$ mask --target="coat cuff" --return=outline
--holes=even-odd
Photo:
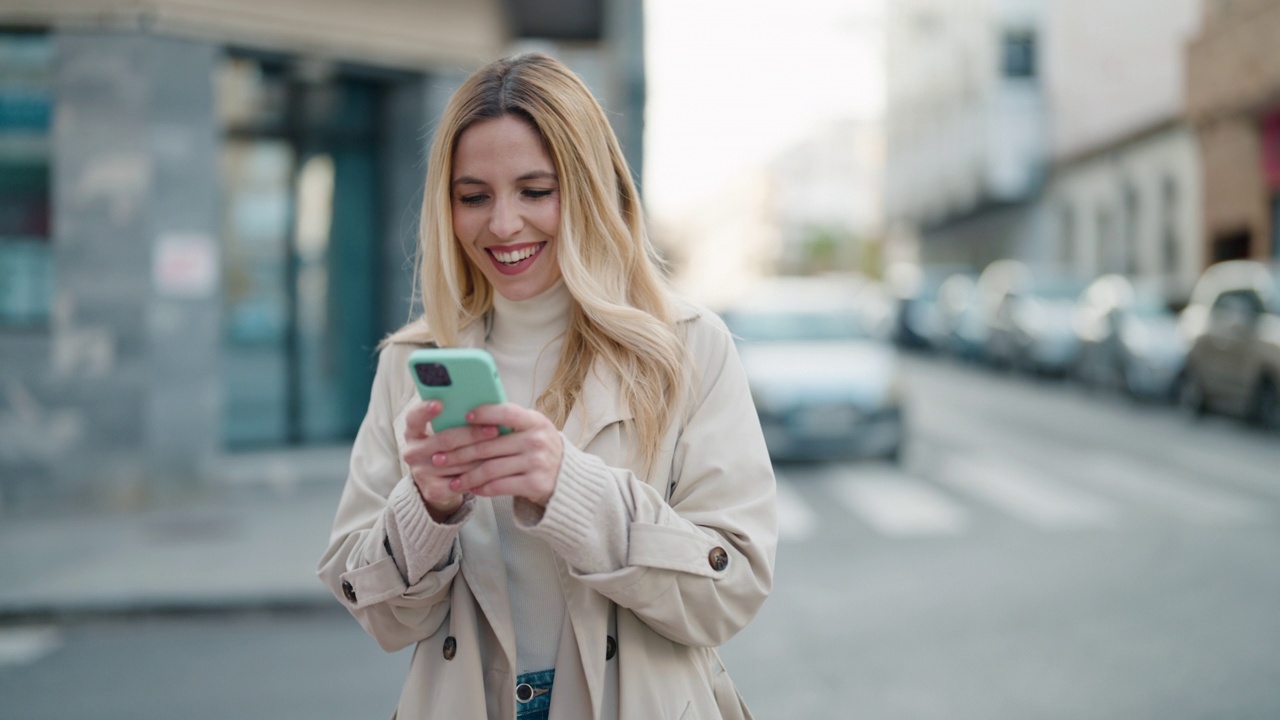
[[[545,509],[523,498],[516,498],[513,509],[517,525],[528,532],[545,540],[571,566],[583,573],[601,573],[613,571],[623,566],[626,560],[629,517],[613,471],[600,459],[566,442],[555,490]]]
[[[447,566],[453,559],[453,546],[462,526],[469,517],[474,507],[474,500],[470,495],[445,523],[438,523],[431,517],[412,479],[405,476],[396,486],[388,497],[385,525],[392,556],[407,585],[417,585],[427,573]]]

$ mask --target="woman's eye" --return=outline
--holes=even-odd
[[[538,199],[550,196],[555,191],[551,189],[536,189],[530,188],[523,191],[525,196],[534,199]]]
[[[468,195],[460,196],[458,199],[461,204],[469,206],[474,206],[479,205],[485,201],[486,196],[482,194],[474,194],[472,195]]]

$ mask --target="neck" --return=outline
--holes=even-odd
[[[494,297],[493,321],[488,340],[514,348],[540,349],[567,331],[573,299],[562,279],[550,288],[533,298],[520,301],[511,301],[498,294]]]

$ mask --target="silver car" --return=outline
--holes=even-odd
[[[722,312],[736,339],[771,456],[776,460],[805,460],[871,457],[898,459],[905,439],[901,375],[897,355],[887,338],[873,334],[867,325],[883,323],[877,309],[870,320],[863,311],[876,303],[860,295],[868,286],[851,279],[775,278],[755,288],[745,299]]]
[[[1280,429],[1280,264],[1269,264],[1248,260],[1233,260],[1215,264],[1206,269],[1194,288],[1190,304],[1181,312],[1180,323],[1190,348],[1179,386],[1179,401],[1196,414],[1212,411],[1238,416],[1272,429]]]

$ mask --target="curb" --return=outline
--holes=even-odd
[[[151,618],[206,617],[261,614],[278,615],[316,614],[338,612],[344,614],[348,611],[337,599],[327,595],[314,594],[272,597],[211,599],[205,598],[176,598],[138,601],[61,603],[57,604],[17,603],[0,605],[0,626],[43,624],[65,624],[106,621],[125,621]]]

